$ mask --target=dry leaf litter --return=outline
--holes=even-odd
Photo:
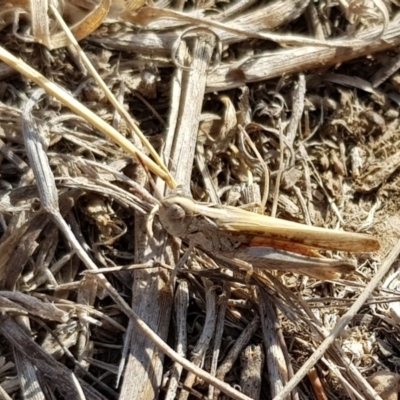
[[[400,3],[395,0],[306,1],[302,0],[253,1],[166,1],[93,0],[53,2],[20,0],[0,2],[0,306],[0,398],[135,399],[235,398],[240,399],[397,399],[400,332],[399,250],[400,82]],[[235,206],[310,225],[368,233],[380,238],[380,253],[351,255],[327,252],[328,257],[357,259],[357,272],[334,281],[323,281],[288,272],[255,271],[248,283],[243,272],[231,269],[179,239],[168,237],[153,212],[160,199],[177,186],[198,201]],[[333,329],[335,335],[320,354],[317,350]],[[309,365],[301,376],[295,373]]]

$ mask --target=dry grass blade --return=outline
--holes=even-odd
[[[187,315],[189,303],[189,294],[187,282],[183,281],[178,284],[175,295],[175,307],[177,339],[176,348],[177,353],[184,357],[186,356],[187,350]],[[174,400],[176,397],[178,386],[183,370],[181,365],[177,363],[174,363],[165,398],[167,400]]]
[[[43,44],[50,49],[57,49],[69,45],[70,40],[64,32],[50,33],[51,20],[48,15],[49,4],[49,0],[31,0],[32,35],[38,42]],[[89,35],[99,27],[107,15],[109,11],[112,1],[110,0],[101,0],[100,3],[89,12],[83,13],[79,9],[73,2],[64,4],[64,12],[75,19],[78,19],[70,28],[77,40],[81,40]],[[55,6],[50,4],[50,8]],[[57,6],[60,3],[56,2]],[[50,0],[50,3],[54,1]]]
[[[201,335],[191,352],[190,358],[194,365],[199,366],[203,365],[207,351],[208,351],[215,328],[217,314],[216,311],[216,298],[215,289],[213,286],[212,282],[207,279],[203,279],[203,283],[205,288],[206,308],[206,316]],[[196,374],[189,373],[186,377],[183,383],[183,389],[179,396],[179,400],[185,400],[189,398],[190,390],[193,386],[196,378]],[[223,380],[217,376],[218,379]]]
[[[143,144],[157,163],[165,172],[169,177],[170,182],[175,186],[174,180],[160,158],[158,154],[138,127],[133,120],[133,119],[125,109],[121,105],[109,89],[78,44],[77,39],[73,36],[71,31],[70,31],[57,10],[54,6],[50,6],[50,7],[65,33],[70,42],[76,49],[84,64],[106,95],[108,99],[119,113],[123,116],[133,131],[140,139]]]
[[[285,385],[286,385],[289,378],[287,360],[284,355],[284,351],[279,336],[279,326],[277,318],[277,314],[269,299],[263,293],[259,293],[259,301],[260,313],[262,317],[261,323],[265,346],[266,346],[266,364],[269,372],[268,376],[271,389],[271,396],[273,397],[280,393]]]
[[[59,382],[59,390],[67,398],[72,395],[77,399],[85,399],[84,389],[79,386],[77,379],[70,370],[43,351],[21,327],[8,316],[1,316],[0,331],[5,338],[23,354],[41,371],[54,382]]]
[[[2,299],[7,299],[11,304],[13,303],[21,305],[26,312],[41,318],[61,322],[66,322],[68,319],[67,313],[59,309],[52,304],[47,304],[40,301],[34,297],[22,293],[7,291],[0,291],[0,295]]]
[[[192,28],[182,34],[176,45],[178,69],[173,95],[173,103],[174,107],[171,113],[171,123],[165,146],[165,153],[170,155],[171,160],[169,168],[176,180],[183,188],[186,193],[190,193],[191,172],[196,146],[198,130],[206,80],[206,72],[210,67],[212,56],[216,43],[213,32],[203,29]],[[182,61],[189,58],[193,59],[189,66],[181,66]],[[196,36],[195,43],[191,43]]]
[[[344,40],[336,41],[335,43],[325,42],[305,37],[301,37],[293,35],[282,35],[270,33],[260,33],[252,30],[236,28],[231,27],[229,24],[221,23],[202,18],[195,18],[176,11],[165,9],[160,9],[149,7],[143,7],[133,16],[128,20],[130,21],[145,26],[156,19],[161,19],[167,17],[183,21],[188,24],[201,25],[222,30],[244,38],[254,38],[274,41],[283,44],[290,44],[303,46],[312,45],[310,46],[333,47],[348,47],[360,45],[362,41],[356,40]]]
[[[154,40],[153,32],[140,31],[134,34],[127,34],[122,37],[119,35],[112,39],[106,36],[100,38],[96,37],[90,38],[91,41],[114,48],[118,47],[126,50],[143,54],[164,55],[170,51],[181,32],[171,32],[170,28],[176,25],[185,27],[187,24],[183,19],[177,21],[174,17],[157,20],[149,25],[156,30],[161,29],[160,24],[167,28],[167,32],[157,32],[157,40]],[[307,5],[307,1],[303,0],[295,0],[287,2],[276,1],[255,9],[243,15],[240,14],[231,21],[229,21],[229,26],[244,30],[247,30],[250,25],[254,31],[270,30],[271,31],[294,20],[299,17],[304,9]],[[235,34],[224,30],[216,29],[215,31],[223,44],[240,42],[242,38]],[[230,13],[234,13],[236,8],[234,4],[226,13],[214,14],[212,20],[219,21],[228,18]],[[127,13],[126,19],[129,21],[132,17]],[[245,7],[250,7],[249,3]],[[241,3],[236,3],[239,7]]]
[[[21,60],[18,59],[8,52],[4,48],[0,47],[0,59],[8,64],[43,88],[46,92],[57,98],[60,102],[73,111],[84,118],[108,137],[123,148],[130,154],[139,159],[148,169],[167,182],[171,187],[175,186],[173,181],[168,174],[147,156],[141,152],[128,140],[108,124],[91,111],[85,107],[70,95],[58,86],[48,80],[42,75]]]
[[[266,52],[253,57],[248,57],[239,63],[235,62],[221,65],[219,69],[214,71],[208,76],[207,85],[207,92],[226,90],[241,86],[245,82],[256,82],[282,76],[282,74],[292,74],[301,71],[332,65],[361,57],[375,51],[382,51],[393,48],[399,45],[400,41],[400,29],[397,21],[391,21],[386,32],[379,40],[371,41],[381,30],[374,28],[359,34],[359,38],[364,41],[350,46],[339,49],[334,43],[329,40],[325,41],[330,44],[329,48],[308,47],[291,49],[286,49],[276,52]]]
[[[49,5],[47,0],[42,1],[38,0],[31,0],[31,7],[32,29],[32,33],[36,40],[40,43],[42,43],[48,47],[50,47],[51,40],[50,37],[50,22],[48,16],[48,7]]]
[[[212,361],[211,362],[210,373],[215,376],[217,372],[219,357],[221,351],[221,347],[223,335],[223,331],[225,322],[226,313],[228,305],[228,301],[230,296],[230,286],[229,282],[225,282],[223,286],[223,292],[218,302],[218,307],[217,320],[216,324],[214,341]],[[209,398],[216,398],[219,391],[215,390],[214,386],[210,386],[208,392]]]

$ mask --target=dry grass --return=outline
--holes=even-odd
[[[0,1],[0,160],[0,398],[177,399],[193,398],[280,399],[396,399],[400,382],[398,374],[400,301],[398,269],[400,205],[400,153],[399,84],[400,5],[394,1],[311,1],[297,0],[217,2],[213,0],[190,2],[160,0],[146,8],[140,0],[65,1],[63,6],[47,8],[46,1],[21,0],[14,2]],[[210,250],[203,241],[217,245],[247,242],[244,236],[223,233],[218,219],[200,218],[195,235],[169,236],[159,220],[157,210],[165,213],[166,197],[178,191],[219,210],[229,205],[310,225],[377,236],[382,246],[378,253],[338,253],[336,242],[322,255],[348,273],[328,281],[301,275],[295,265],[279,271],[268,269],[243,273],[250,263]],[[296,249],[316,259],[317,253],[301,246]]]

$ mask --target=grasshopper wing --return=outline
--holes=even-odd
[[[323,228],[310,226],[254,213],[232,207],[212,207],[196,203],[196,210],[201,214],[205,215],[213,220],[221,231],[226,231],[237,232],[241,234],[246,234],[252,237],[262,237],[284,242],[291,242],[317,249],[331,250],[353,252],[369,252],[378,250],[380,247],[379,241],[370,235],[349,232],[339,231]]]

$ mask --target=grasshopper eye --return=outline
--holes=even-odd
[[[184,209],[180,206],[176,204],[174,204],[169,207],[167,212],[166,215],[168,219],[175,220],[180,220],[185,218],[186,217],[186,213]]]

